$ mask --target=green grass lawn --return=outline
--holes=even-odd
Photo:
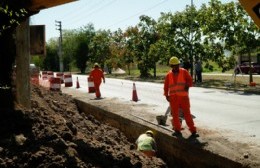
[[[211,72],[207,71],[205,74],[203,71],[203,76],[202,78],[203,82],[199,84],[195,84],[193,85],[199,87],[212,88],[231,89],[236,90],[255,89],[260,90],[260,77],[254,77],[254,74],[253,76],[253,80],[256,84],[256,87],[253,87],[249,86],[249,76],[247,75],[243,75],[235,76],[237,77],[232,76],[233,72],[233,70],[225,71],[227,72],[223,73],[222,74],[221,69],[214,68],[217,70]],[[162,65],[158,65],[157,68],[156,77],[140,78],[140,74],[138,69],[133,67],[130,71],[130,75],[129,76],[127,71],[126,74],[107,74],[106,77],[110,77],[117,78],[126,79],[136,81],[143,81],[150,82],[163,83],[165,75],[170,69],[170,67]],[[151,76],[153,73],[153,71],[150,71]],[[222,75],[224,74],[229,74],[228,76]]]

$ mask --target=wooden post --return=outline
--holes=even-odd
[[[29,18],[26,19],[26,20],[19,25],[16,29],[16,98],[17,102],[27,108],[31,108],[30,97],[31,97],[30,88],[30,68],[29,70],[30,62],[30,49],[29,22]]]

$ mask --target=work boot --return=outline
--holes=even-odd
[[[172,133],[172,136],[176,136],[177,137],[182,136],[182,133],[180,131],[176,131]]]
[[[196,132],[192,132],[191,136],[194,137],[199,137],[199,134],[195,131]]]

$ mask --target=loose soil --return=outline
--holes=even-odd
[[[132,168],[145,167],[149,168],[162,167],[167,167],[163,160],[157,157],[149,158],[135,150],[135,144],[128,141],[125,135],[119,130],[97,120],[92,116],[79,112],[73,98],[60,92],[52,92],[37,86],[32,86],[31,103],[33,107],[29,110],[17,105],[15,110],[7,110],[1,111],[0,116],[0,167],[6,168],[15,167],[72,167],[117,167]]]

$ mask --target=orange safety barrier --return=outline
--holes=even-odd
[[[88,77],[88,92],[90,93],[94,93],[95,91],[94,82],[93,78]]]
[[[32,77],[31,78],[31,83],[35,85],[39,85],[39,80],[38,76],[36,76],[38,77],[34,76]]]
[[[59,77],[61,80],[61,84],[65,83],[64,82],[63,77],[63,73],[61,72],[54,72],[54,77]]]
[[[60,91],[61,89],[61,79],[58,77],[50,77],[49,81],[50,83],[50,90],[56,91]]]
[[[39,85],[39,73],[37,72],[33,73],[31,73],[30,77],[30,81],[32,83],[30,84]]]
[[[72,87],[73,86],[72,79],[72,75],[70,74],[64,74],[64,77],[63,75],[64,79],[65,87]]]
[[[40,71],[39,78],[40,79],[44,80],[48,78],[48,76],[47,71]]]
[[[48,79],[47,78],[47,71],[41,71],[39,77],[39,85],[41,86],[49,89],[50,87],[50,83]]]
[[[54,75],[52,71],[47,71],[47,78],[50,79],[52,77],[54,77]]]

